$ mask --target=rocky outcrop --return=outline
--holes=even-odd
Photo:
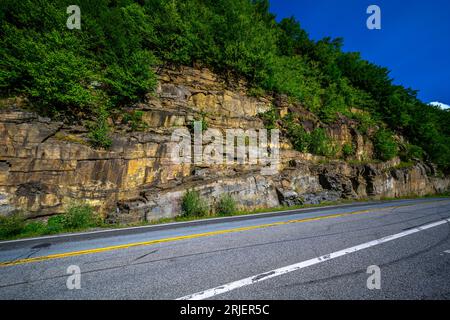
[[[0,214],[7,214],[15,210],[24,210],[31,218],[42,217],[63,212],[72,201],[85,201],[106,215],[110,221],[129,222],[148,221],[180,214],[181,197],[189,188],[196,188],[213,206],[224,193],[231,194],[242,208],[251,209],[288,205],[309,204],[340,199],[356,199],[421,195],[445,191],[450,185],[449,179],[436,177],[433,165],[418,162],[409,168],[395,170],[398,160],[385,163],[351,165],[343,161],[326,162],[323,158],[294,151],[287,140],[282,140],[281,160],[276,175],[261,174],[262,164],[178,164],[173,162],[171,155],[177,143],[170,138],[175,129],[189,127],[194,120],[204,119],[209,127],[222,131],[229,128],[262,129],[264,125],[258,114],[268,111],[274,105],[282,115],[291,112],[301,113],[305,128],[313,128],[318,120],[300,106],[291,104],[282,97],[268,97],[256,98],[248,96],[244,82],[233,85],[206,69],[181,68],[161,70],[156,94],[149,94],[146,101],[131,108],[142,111],[147,128],[141,132],[132,132],[117,121],[111,149],[107,151],[92,149],[87,142],[87,132],[83,127],[65,125],[13,106],[0,109]],[[355,160],[368,160],[372,155],[372,147],[350,122],[343,120],[327,129],[337,144],[351,143],[356,146]]]

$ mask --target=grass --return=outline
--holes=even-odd
[[[317,208],[335,205],[358,203],[370,201],[374,201],[374,199],[366,198],[361,199],[351,200],[344,199],[336,201],[325,201],[319,204],[307,204],[288,207],[289,206],[281,206],[270,208],[261,208],[253,210],[238,210],[227,216],[242,216],[249,215],[272,212],[291,211],[300,209]],[[122,225],[111,225],[108,227],[113,229],[120,228],[153,225],[181,222],[185,222],[224,217],[221,214],[211,213],[203,217],[193,216],[180,216],[169,218],[164,218],[153,221]],[[385,197],[380,198],[379,201],[403,200],[412,199],[432,198],[445,197],[450,197],[450,190],[449,192],[438,194],[432,194],[421,196],[417,196],[413,195],[395,198]]]
[[[65,214],[53,216],[46,223],[39,221],[26,222],[22,215],[13,215],[8,218],[0,217],[0,240],[11,240],[75,232],[92,231],[102,229],[116,229],[172,223],[179,222],[185,222],[224,217],[221,213],[211,213],[201,216],[195,215],[189,216],[183,215],[171,218],[164,218],[153,221],[128,224],[106,224],[97,216],[89,206],[85,205],[72,205]],[[369,201],[374,199],[364,198],[366,199],[330,201],[317,204],[299,205],[290,207],[282,206],[271,208],[263,208],[252,210],[237,210],[231,213],[227,212],[227,217],[238,216],[243,216],[262,213],[288,211],[310,208],[317,208],[335,205],[357,203]],[[450,197],[450,191],[439,194],[432,194],[421,196],[416,196],[412,195],[408,196],[394,198],[390,197],[383,197],[378,200],[385,201],[411,199]]]
[[[18,213],[5,217],[0,217],[0,240],[9,240],[57,234],[68,232],[84,231],[94,227],[98,227],[103,225],[101,218],[94,212],[93,208],[85,204],[72,204],[68,209],[66,213],[50,217],[46,223],[42,221],[27,221],[23,213]]]

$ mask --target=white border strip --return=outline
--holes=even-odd
[[[295,271],[317,264],[339,257],[365,249],[372,247],[391,241],[428,229],[445,224],[450,222],[450,218],[448,219],[440,220],[433,223],[418,227],[379,239],[365,243],[322,256],[298,263],[281,268],[272,270],[267,272],[229,283],[221,286],[196,293],[179,298],[176,300],[201,300],[213,297],[236,289],[263,281],[272,278],[276,277]]]

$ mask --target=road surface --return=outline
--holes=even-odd
[[[132,230],[118,234],[107,233],[103,236],[70,238],[49,238],[40,240],[0,243],[0,299],[278,299],[450,299],[450,198],[435,199],[403,200],[315,209],[307,211],[297,211],[279,216],[267,215],[237,221],[232,219],[209,224],[178,226],[136,232]],[[375,274],[367,272],[369,266],[379,266],[379,289],[368,289],[367,282],[373,283]],[[80,289],[67,289],[74,286],[79,278]],[[67,271],[80,270],[80,277]]]

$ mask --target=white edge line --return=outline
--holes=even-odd
[[[189,295],[176,299],[177,300],[202,300],[234,290],[246,286],[295,271],[317,264],[339,257],[378,245],[397,239],[450,222],[450,218],[448,219],[440,220],[436,222],[415,228],[368,242],[332,253],[281,268],[239,280],[217,287]]]

